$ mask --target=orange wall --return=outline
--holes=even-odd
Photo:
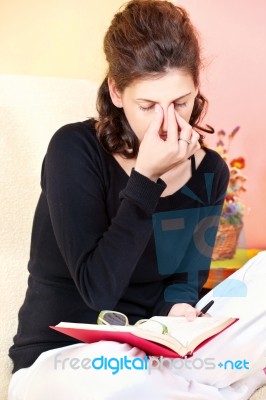
[[[265,230],[266,226],[266,214],[264,210],[266,195],[266,165],[265,158],[266,146],[264,117],[266,113],[265,99],[266,91],[266,26],[265,22],[266,2],[261,0],[179,0],[178,4],[183,5],[202,34],[202,44],[208,66],[202,76],[204,92],[210,100],[209,114],[206,120],[217,129],[223,129],[229,132],[237,125],[242,126],[232,146],[232,157],[240,155],[246,158],[247,165],[245,172],[248,177],[245,201],[250,210],[249,214],[245,216],[245,237],[247,245],[260,248],[266,248]],[[9,73],[54,76],[91,79],[99,82],[102,78],[106,67],[101,49],[103,36],[113,14],[125,2],[121,0],[24,0],[0,0],[1,9],[0,18],[0,52],[1,56],[0,73]],[[208,142],[213,145],[216,138],[212,138]]]
[[[176,3],[183,6],[189,11],[191,18],[201,33],[203,49],[208,63],[202,77],[204,91],[210,102],[209,111],[205,120],[214,126],[218,130],[222,128],[228,133],[239,124],[241,128],[233,142],[230,153],[233,157],[241,155],[246,158],[246,167],[244,171],[248,179],[246,185],[247,191],[244,197],[246,205],[251,210],[246,212],[244,236],[241,241],[251,247],[266,248],[266,214],[265,210],[266,196],[266,125],[264,121],[266,114],[266,28],[265,20],[266,10],[266,2],[259,0],[221,0],[217,1],[209,0],[181,0]],[[214,145],[216,138],[210,138],[207,143]]]

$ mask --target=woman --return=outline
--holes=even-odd
[[[9,392],[9,399],[45,399],[59,396],[65,399],[101,399],[144,398],[144,387],[149,398],[178,398],[209,398],[201,378],[196,388],[187,389],[187,378],[173,375],[172,371],[158,371],[151,377],[137,374],[112,376],[93,371],[78,371],[74,369],[56,368],[53,358],[96,357],[102,354],[137,356],[142,352],[125,344],[102,342],[90,345],[78,344],[72,339],[53,331],[48,327],[63,321],[96,323],[99,312],[104,309],[113,309],[127,314],[130,323],[156,315],[185,316],[189,320],[195,319],[199,313],[195,305],[207,276],[216,229],[217,219],[228,183],[228,168],[218,154],[204,147],[199,122],[206,108],[207,101],[201,93],[199,85],[200,55],[197,34],[185,11],[166,1],[133,1],[115,16],[104,40],[104,50],[110,67],[98,93],[99,119],[66,125],[53,136],[43,163],[41,182],[42,190],[34,218],[29,266],[30,275],[25,300],[19,312],[19,325],[10,354],[14,364],[14,373]],[[179,232],[178,240],[167,240],[169,231]],[[221,398],[218,388],[213,388],[213,398]],[[166,215],[162,229],[157,224]],[[124,379],[128,379],[127,386],[123,386]],[[176,225],[177,218],[181,225]]]

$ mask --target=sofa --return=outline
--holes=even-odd
[[[0,288],[1,313],[0,336],[0,400],[6,400],[8,383],[11,375],[12,366],[7,354],[17,327],[17,316],[18,310],[23,300],[27,283],[27,264],[29,256],[29,250],[32,220],[36,204],[40,191],[40,173],[42,160],[45,154],[47,146],[52,135],[59,127],[70,122],[80,121],[96,115],[95,102],[98,84],[88,80],[30,76],[0,75],[0,156],[1,164],[0,173],[1,189],[0,193],[1,215],[0,241],[1,245],[0,260],[1,275]],[[252,400],[266,399],[266,387],[259,390],[252,396]]]

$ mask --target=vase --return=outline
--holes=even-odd
[[[213,251],[212,258],[214,260],[218,260],[231,259],[234,257],[236,250],[240,233],[243,227],[243,223],[236,226],[232,224],[220,224],[218,228],[216,239]]]

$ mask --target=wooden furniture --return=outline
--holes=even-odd
[[[247,261],[256,255],[260,250],[258,249],[248,249],[238,248],[233,259],[212,261],[209,276],[207,281],[204,286],[204,289],[211,289],[218,285],[218,284],[244,265]]]

